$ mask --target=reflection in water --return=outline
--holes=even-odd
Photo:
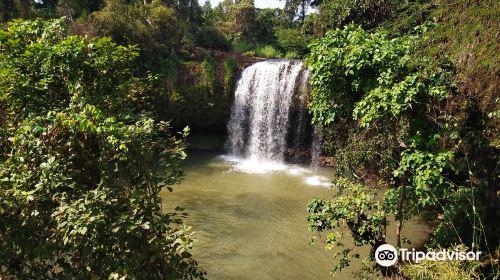
[[[327,198],[333,193],[324,187],[314,187],[315,183],[325,181],[331,171],[320,169],[314,172],[300,166],[285,166],[272,172],[248,173],[239,171],[238,163],[220,159],[212,154],[191,154],[185,165],[185,180],[171,192],[163,192],[164,201],[163,210],[170,211],[177,206],[184,207],[190,215],[186,222],[197,232],[193,253],[207,273],[210,279],[328,279],[333,262],[331,258],[333,252],[325,252],[319,243],[310,247],[309,242],[313,234],[307,230],[307,204],[313,197]],[[337,275],[337,279],[348,279],[357,278],[351,274],[360,268],[357,261],[353,266]],[[421,229],[414,229],[406,236],[418,243],[424,235]]]

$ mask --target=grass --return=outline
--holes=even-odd
[[[432,47],[429,47],[425,50],[430,54],[436,57],[441,55],[446,52],[453,61],[457,62],[459,67],[468,72],[473,72],[480,69],[495,72],[500,71],[500,53],[498,49],[497,37],[500,26],[500,2],[496,1],[480,0],[476,1],[462,0],[438,0],[437,7],[431,14],[431,18],[437,19],[439,25],[430,33],[431,43]]]

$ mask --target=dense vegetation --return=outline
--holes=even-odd
[[[181,174],[177,163],[184,157],[182,137],[176,137],[169,130],[168,123],[156,122],[140,107],[151,81],[135,77],[129,68],[139,53],[136,47],[119,46],[107,39],[88,39],[78,36],[68,36],[65,24],[60,20],[45,21],[37,20],[32,22],[14,21],[4,30],[0,31],[0,60],[1,74],[0,85],[2,116],[0,131],[2,135],[0,174],[1,179],[0,218],[0,276],[14,275],[21,279],[34,279],[42,276],[47,279],[77,278],[142,279],[191,278],[202,274],[188,252],[192,241],[189,229],[183,226],[178,213],[166,214],[160,210],[159,192],[165,186],[170,186],[178,181]]]
[[[380,268],[384,276],[399,276],[421,279],[477,279],[486,277],[497,279],[500,274],[498,263],[500,229],[497,222],[500,217],[498,189],[498,87],[486,92],[470,91],[478,84],[465,76],[480,71],[491,79],[484,83],[498,83],[498,55],[488,48],[489,43],[468,51],[483,58],[464,65],[452,57],[458,53],[449,53],[456,43],[444,44],[436,41],[456,34],[442,34],[450,23],[433,24],[414,21],[415,29],[408,31],[409,25],[401,29],[401,19],[384,18],[371,20],[360,11],[351,11],[352,21],[358,24],[332,30],[312,44],[307,63],[311,70],[312,90],[310,108],[314,121],[323,127],[325,153],[333,155],[337,191],[331,201],[313,200],[308,207],[311,230],[324,233],[327,249],[336,248],[338,261],[333,272],[348,266],[351,260],[358,256],[354,247],[368,245],[374,250],[381,244],[390,243],[400,246],[406,241],[401,231],[407,221],[417,216],[432,225],[433,232],[427,248],[459,248],[485,252],[486,256],[478,263],[457,262],[453,265],[428,263],[400,265],[390,270]],[[472,7],[465,3],[449,3],[443,0],[435,14],[462,8],[476,16],[468,20],[488,26],[498,24],[498,5],[484,2]],[[387,227],[392,220],[396,225],[395,239],[387,239]],[[469,28],[478,28],[465,22],[459,27],[465,29],[460,39],[469,40]],[[367,274],[373,267],[373,254],[364,261]],[[342,232],[348,232],[353,243],[353,247],[345,246],[347,242]],[[494,10],[494,17],[477,18],[479,12],[488,15]],[[382,191],[382,199],[376,196],[373,187]],[[339,14],[343,7],[332,7]],[[404,30],[394,37],[394,30]],[[422,3],[420,9],[425,9],[429,4]],[[479,101],[479,95],[489,100]]]
[[[185,155],[183,139],[187,131],[174,135],[187,124],[196,129],[224,130],[232,98],[231,94],[238,69],[261,58],[304,59],[311,72],[310,112],[314,123],[322,128],[322,156],[333,158],[336,191],[331,200],[314,200],[308,205],[310,229],[325,237],[326,247],[337,252],[334,272],[347,266],[357,255],[353,247],[368,246],[373,249],[385,242],[399,246],[408,240],[400,233],[409,220],[419,216],[432,226],[433,232],[427,246],[479,250],[486,253],[480,262],[400,264],[392,270],[382,270],[383,275],[420,279],[464,279],[489,277],[499,279],[499,196],[499,74],[498,35],[500,6],[496,1],[436,0],[285,0],[285,9],[257,9],[252,0],[225,0],[213,8],[208,0],[203,6],[192,0],[46,0],[42,1],[6,0],[0,2],[0,211],[0,277],[11,274],[20,278],[50,278],[168,279],[204,277],[189,253],[192,240],[190,231],[182,223],[183,213],[163,213],[160,208],[159,191],[176,183],[183,177],[178,165]],[[365,259],[364,277],[371,278],[376,271],[372,254]],[[386,236],[389,222],[397,224],[394,241]]]

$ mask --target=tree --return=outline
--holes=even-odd
[[[386,0],[317,0],[310,3],[318,9],[318,15],[315,23],[318,27],[315,28],[323,31],[323,35],[328,29],[340,28],[348,24],[352,23],[360,25],[366,29],[371,29],[382,25],[385,21],[390,19],[397,14],[402,17],[404,8],[410,7],[414,5],[418,7],[422,1],[408,1]]]
[[[99,10],[104,5],[104,0],[47,0],[41,1],[19,0],[4,0],[0,2],[0,21],[6,22],[11,19],[18,18],[22,18],[27,19],[36,17],[49,18],[54,18],[64,16],[69,20],[75,20],[80,17],[84,17],[95,11]]]
[[[308,48],[309,38],[298,29],[290,28],[288,29],[278,29],[276,32],[276,36],[280,47],[286,52],[294,52],[300,55],[304,55],[307,51]]]
[[[32,6],[31,1],[25,0],[4,0],[0,2],[0,22],[5,22],[11,19],[20,17],[23,18],[29,18],[32,13]]]
[[[14,21],[4,30],[0,30],[0,133],[0,260],[0,277],[13,276],[20,279],[92,279],[190,279],[203,276],[189,253],[193,236],[183,224],[180,213],[162,213],[159,191],[178,182],[182,174],[177,164],[185,157],[183,140],[170,132],[167,123],[158,123],[149,117],[143,106],[154,76],[147,79],[135,78],[131,69],[140,51],[135,46],[118,46],[108,38],[87,38],[69,35],[63,20]]]
[[[254,37],[256,25],[255,18],[255,8],[253,0],[243,0],[235,2],[231,0],[225,0],[213,9],[213,17],[217,19],[214,23],[216,29],[227,36],[229,40],[236,41],[254,41]]]
[[[310,202],[308,206],[309,215],[308,220],[310,230],[317,233],[327,233],[325,237],[325,248],[329,250],[334,248],[341,249],[333,256],[339,260],[332,270],[332,275],[348,266],[351,260],[360,256],[354,253],[354,247],[369,245],[372,249],[371,255],[379,245],[386,243],[386,236],[387,216],[383,209],[383,205],[376,199],[376,190],[368,187],[362,184],[352,182],[343,178],[339,178],[336,182],[336,186],[337,190],[332,201],[327,201],[316,199]],[[353,248],[345,246],[345,238],[346,234],[350,237],[353,244]],[[366,259],[370,259],[369,255]]]
[[[372,259],[374,250],[381,240],[380,235],[386,225],[378,214],[381,210],[387,216],[391,215],[396,219],[395,245],[400,248],[405,239],[401,234],[405,221],[422,213],[430,214],[436,229],[433,242],[445,236],[450,240],[456,240],[470,248],[487,250],[498,246],[498,240],[487,236],[496,231],[496,226],[477,228],[477,224],[485,225],[487,204],[479,206],[478,201],[485,201],[489,188],[465,178],[472,175],[471,169],[463,167],[470,159],[462,153],[462,141],[457,116],[445,109],[454,91],[451,79],[454,69],[448,64],[433,65],[427,57],[417,55],[417,48],[425,39],[425,31],[431,27],[427,25],[418,27],[413,33],[393,38],[383,31],[370,33],[355,25],[349,25],[344,28],[331,31],[311,45],[311,53],[306,63],[310,67],[312,88],[310,106],[314,122],[324,126],[324,130],[334,130],[338,126],[346,124],[350,127],[343,145],[336,150],[338,161],[345,169],[337,169],[336,186],[343,191],[357,193],[351,198],[342,195],[333,197],[331,201],[313,201],[309,207],[311,228],[319,232],[336,231],[339,225],[346,225],[356,245],[372,244]],[[367,183],[364,179],[367,170],[378,179],[383,191],[382,207],[367,208],[366,204],[371,202],[370,192],[358,185]],[[338,266],[345,267],[354,255],[346,250]],[[338,240],[327,240],[327,245],[344,246]],[[461,219],[460,215],[468,216],[468,220]],[[443,242],[439,245],[448,246],[452,244]]]
[[[210,0],[206,0],[203,6],[202,7],[202,13],[203,17],[206,22],[213,23],[213,19],[214,20],[212,8]]]
[[[254,34],[255,29],[255,8],[253,0],[241,0],[230,6],[229,10],[230,18],[233,23],[234,29],[238,36],[240,38],[247,41],[251,41]]]
[[[285,0],[285,6],[284,11],[288,16],[290,22],[294,22],[292,21],[298,16],[299,19],[301,24],[303,24],[305,20],[307,12],[307,10],[311,4],[311,0]]]
[[[152,1],[151,4],[134,3],[130,4],[123,0],[107,0],[104,8],[91,14],[89,18],[88,23],[93,31],[92,34],[98,36],[110,36],[117,42],[121,44],[137,44],[142,49],[141,58],[146,69],[153,70],[157,72],[167,72],[171,69],[166,69],[165,65],[169,65],[168,61],[172,59],[180,49],[181,43],[181,23],[174,8],[170,7],[158,0]]]

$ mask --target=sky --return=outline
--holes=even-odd
[[[254,0],[254,1],[256,8],[277,8],[275,7],[283,8],[285,4],[285,2],[284,1],[272,0]],[[221,0],[210,0],[212,7],[216,6],[219,3],[223,1]],[[205,3],[205,0],[198,0],[201,6],[202,5]]]

